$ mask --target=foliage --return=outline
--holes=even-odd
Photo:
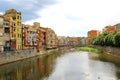
[[[109,46],[113,45],[114,41],[113,40],[113,35],[111,34],[107,34],[109,35],[105,36],[105,45],[107,46]]]
[[[113,33],[110,33],[104,32],[97,37],[92,39],[92,44],[95,45],[108,46],[116,46],[120,47],[120,31],[118,30]]]
[[[120,32],[117,32],[114,36],[114,40],[115,46],[116,46],[120,47]]]

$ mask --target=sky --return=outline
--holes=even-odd
[[[102,30],[105,26],[109,25],[113,25],[119,23],[120,23],[120,9],[119,11],[120,5],[120,0],[0,0],[0,14],[4,14],[5,11],[12,8],[16,9],[18,11],[22,12],[22,22],[25,24],[33,24],[33,22],[40,22],[41,26],[44,27],[48,27],[53,29],[58,36],[81,36],[79,37],[87,36],[87,32],[90,30]]]

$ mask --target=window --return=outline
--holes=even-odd
[[[4,25],[9,26],[9,22],[5,22],[7,23]]]
[[[16,17],[13,17],[13,20],[16,20]]]
[[[15,22],[13,25],[16,26]]]
[[[9,31],[9,28],[4,28],[4,32],[7,33],[9,33],[10,29]]]
[[[16,18],[19,19],[19,16]]]
[[[19,33],[18,36],[19,38]]]
[[[20,38],[22,38],[22,34],[20,34]]]

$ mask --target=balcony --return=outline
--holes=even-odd
[[[9,40],[10,39],[9,34],[10,33],[4,33],[4,40]]]

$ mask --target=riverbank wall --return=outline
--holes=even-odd
[[[99,49],[99,51],[100,49],[102,53],[106,53],[118,56],[120,57],[120,48],[118,47],[105,46],[96,46],[94,45],[91,47]]]
[[[1,53],[0,54],[0,65],[6,64],[17,61],[22,60],[29,58],[36,57],[37,56],[41,56],[53,54],[60,52],[61,53],[68,51],[66,52],[73,51],[75,50],[72,48],[66,47],[62,47],[60,48],[53,49],[47,50],[43,50],[39,52],[38,53],[36,49],[26,50],[16,51],[12,51]]]
[[[35,57],[36,56],[47,55],[47,54],[58,50],[59,49],[45,50],[39,52],[38,53],[36,49],[32,49],[30,50],[25,50],[17,51],[13,51],[5,52],[0,54],[0,65],[1,65],[13,62],[26,59],[29,58]]]

